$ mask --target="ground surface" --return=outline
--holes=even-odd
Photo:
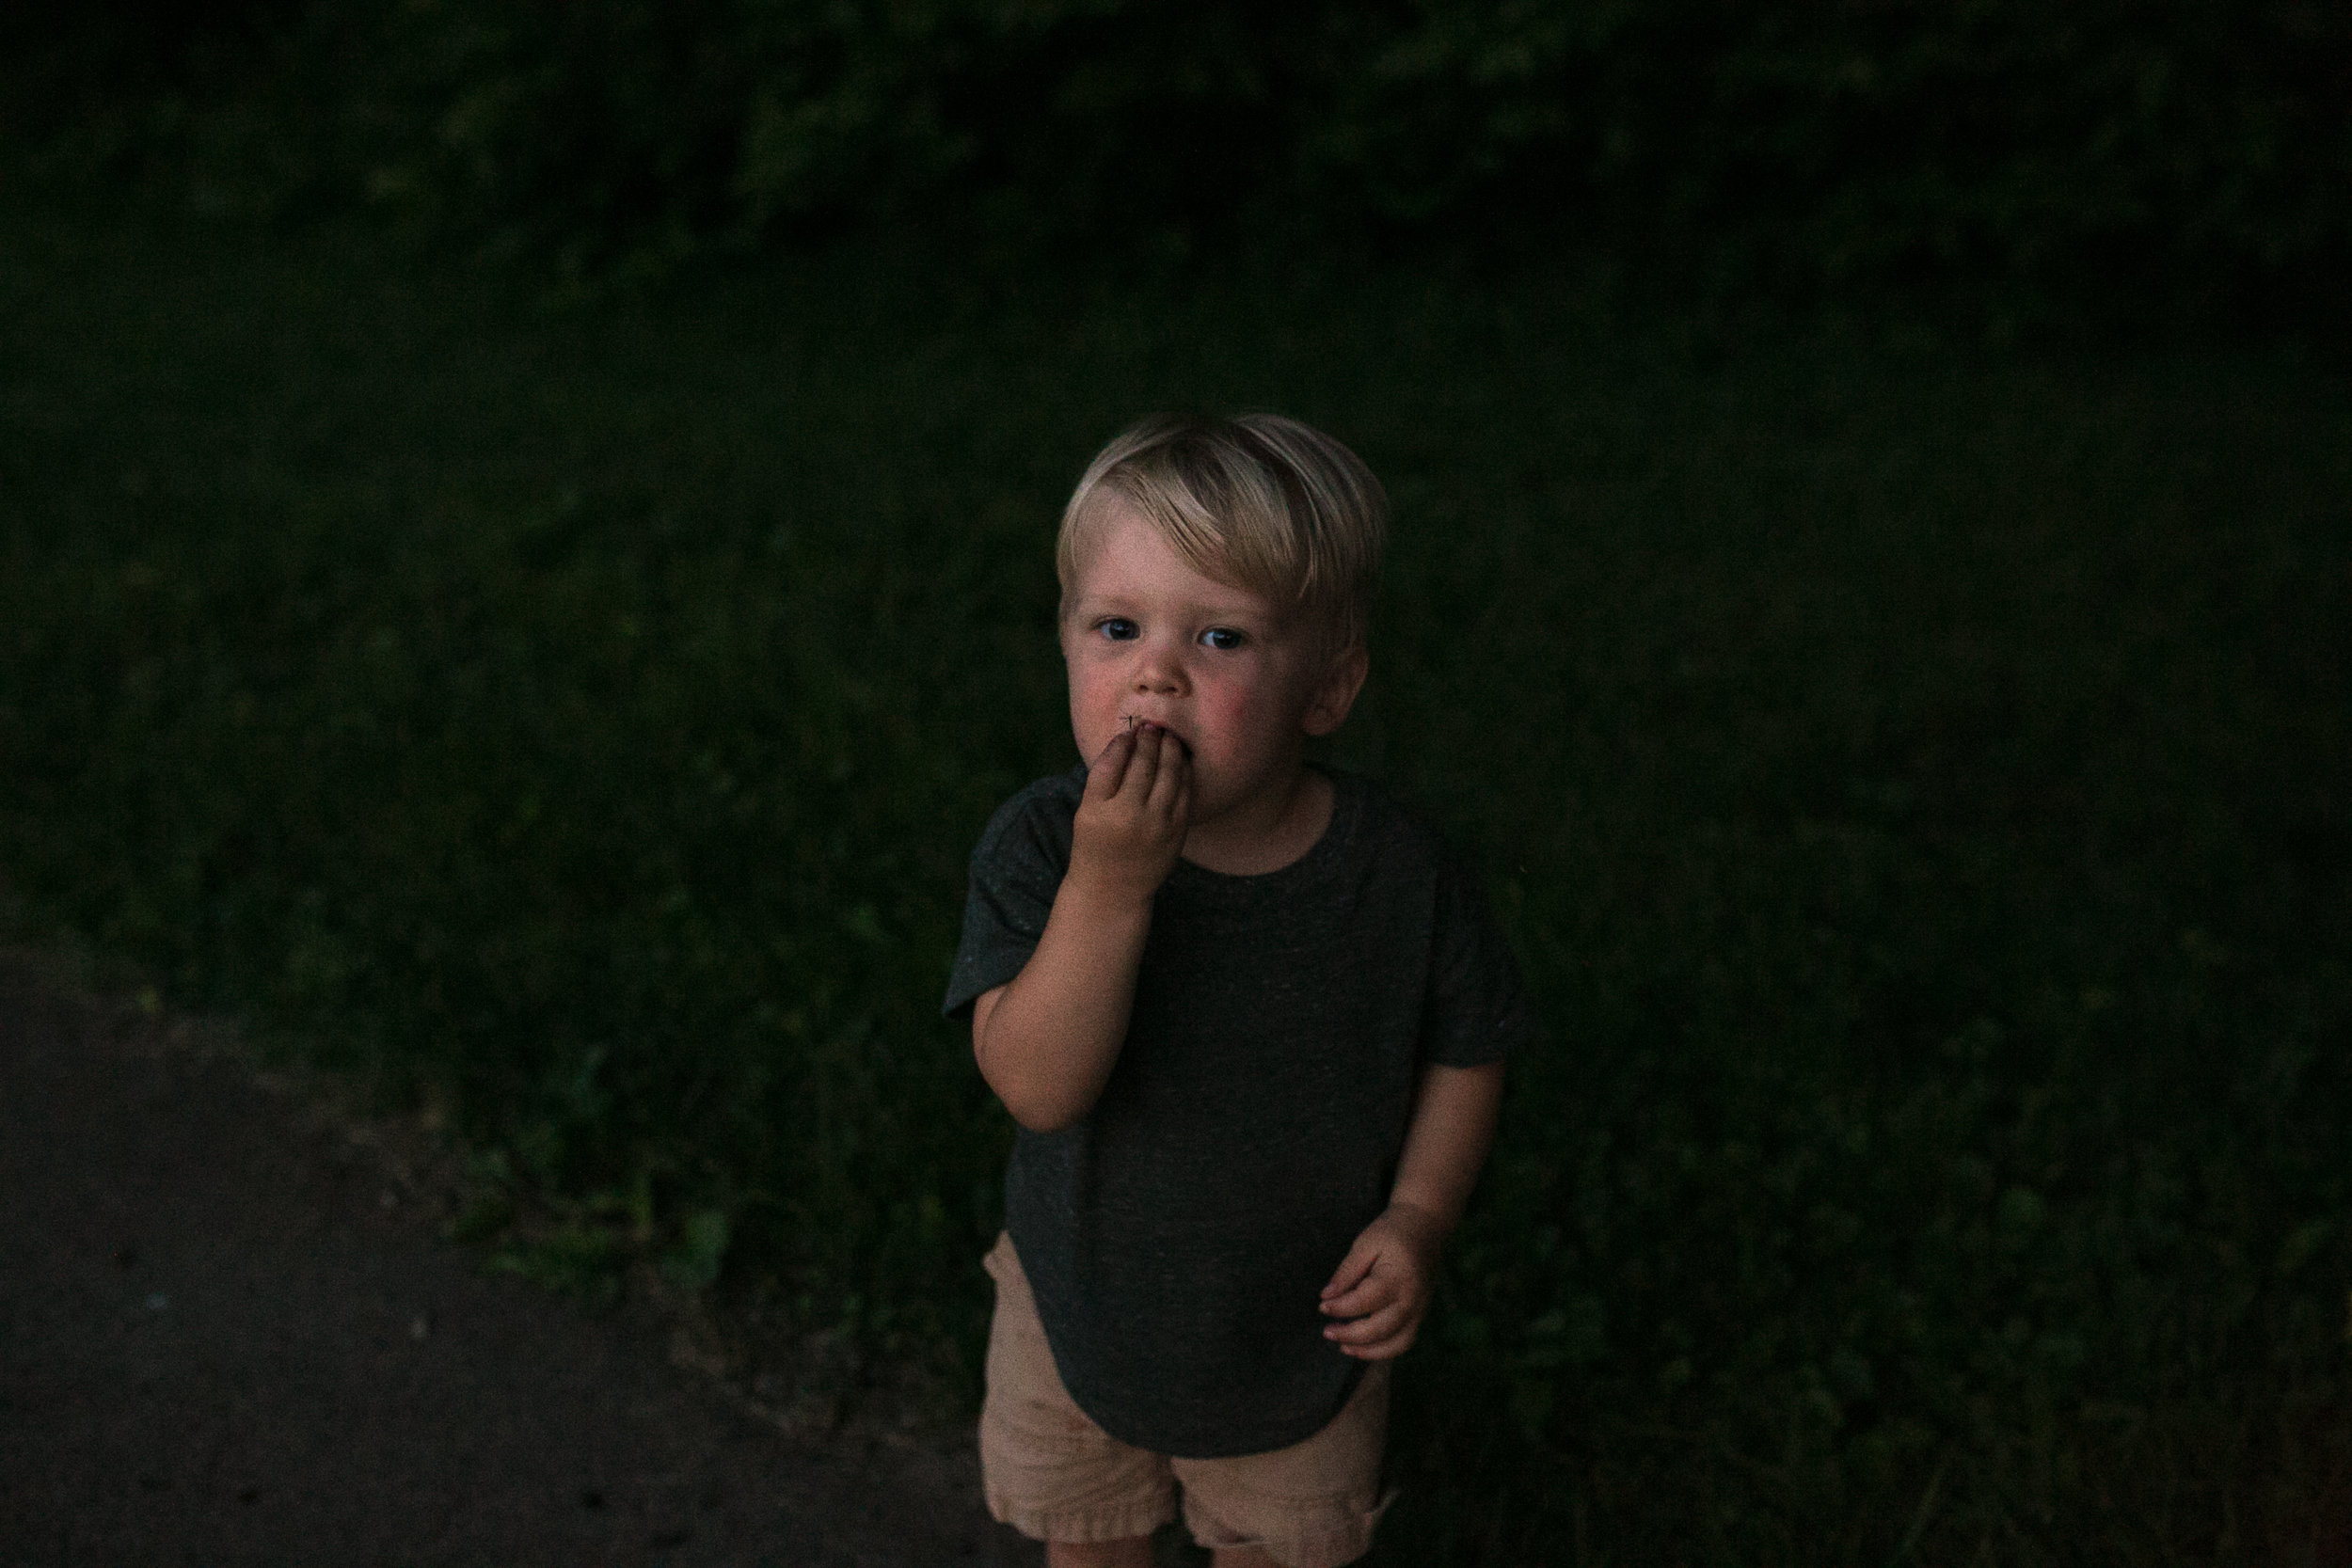
[[[477,1267],[358,1130],[178,1028],[75,997],[29,964],[0,958],[0,1565],[82,1564],[984,1564],[1033,1560],[980,1511],[974,1465],[949,1433],[905,1439],[856,1428],[797,1441],[742,1413],[708,1377],[671,1364],[664,1323],[644,1307],[598,1313]]]

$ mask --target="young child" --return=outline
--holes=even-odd
[[[945,1007],[969,1015],[979,1069],[1021,1127],[1007,1178],[1007,1230],[986,1260],[997,1288],[979,1437],[987,1499],[994,1516],[1046,1543],[1050,1565],[1149,1565],[1151,1531],[1178,1515],[1221,1568],[1330,1568],[1364,1553],[1379,1512],[1390,1360],[1410,1346],[1427,1310],[1440,1246],[1461,1212],[1492,1138],[1505,1052],[1534,1033],[1513,966],[1470,882],[1436,839],[1364,780],[1308,765],[1304,744],[1341,726],[1367,674],[1366,619],[1384,539],[1384,493],[1340,442],[1291,420],[1259,414],[1232,420],[1155,418],[1120,436],[1091,463],[1065,510],[1059,541],[1060,633],[1080,767],[1026,787],[995,814],[973,856],[968,911]]]

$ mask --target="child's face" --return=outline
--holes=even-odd
[[[1304,738],[1338,728],[1360,681],[1360,653],[1343,657],[1336,666],[1354,664],[1354,677],[1335,676],[1335,662],[1315,659],[1311,638],[1260,595],[1202,575],[1184,561],[1147,521],[1120,503],[1106,499],[1102,504],[1114,506],[1072,587],[1061,624],[1073,731],[1081,754],[1090,762],[1131,721],[1159,723],[1187,747],[1193,767],[1191,821],[1212,823],[1288,790],[1301,763]]]

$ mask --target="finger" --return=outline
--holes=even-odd
[[[1099,801],[1117,794],[1135,752],[1136,741],[1132,735],[1122,730],[1113,736],[1090,765],[1085,794]]]
[[[1391,1338],[1368,1345],[1343,1345],[1338,1348],[1353,1358],[1368,1361],[1385,1360],[1400,1355],[1413,1344],[1417,1338],[1419,1323],[1415,1323]]]
[[[1403,1303],[1398,1303],[1347,1323],[1329,1325],[1325,1331],[1325,1337],[1339,1345],[1361,1348],[1382,1342],[1392,1338],[1410,1322],[1413,1316]]]
[[[1327,1303],[1356,1286],[1370,1273],[1378,1258],[1377,1244],[1359,1238],[1347,1254],[1321,1292],[1322,1299]]]
[[[1357,1319],[1401,1300],[1404,1294],[1392,1281],[1375,1273],[1363,1280],[1355,1287],[1325,1301],[1322,1305],[1326,1314],[1338,1319]]]
[[[1129,782],[1136,791],[1138,803],[1148,801],[1150,791],[1164,764],[1163,739],[1165,732],[1153,725],[1137,725],[1134,742],[1134,759],[1129,768]]]
[[[1188,787],[1190,769],[1189,752],[1182,739],[1161,730],[1162,740],[1158,769],[1147,802],[1155,813],[1172,817],[1179,809]]]
[[[1370,1360],[1384,1359],[1400,1354],[1415,1342],[1425,1314],[1421,1308],[1400,1308],[1397,1312],[1386,1316],[1383,1321],[1367,1325],[1366,1330],[1343,1341],[1334,1340],[1334,1347],[1352,1356]]]

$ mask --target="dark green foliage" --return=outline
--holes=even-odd
[[[2010,324],[2250,320],[2308,332],[2345,325],[2335,279],[2352,261],[2352,10],[2304,0],[1896,0],[1804,8],[1755,0],[1431,0],[1275,6],[1161,0],[899,0],[818,7],[778,0],[341,0],[258,11],[275,48],[243,48],[243,77],[162,90],[164,141],[184,148],[200,200],[221,206],[364,201],[468,246],[550,259],[577,278],[607,281],[663,271],[688,256],[892,214],[973,221],[1022,246],[1250,240],[1354,246],[1375,237],[1604,249],[1680,289],[1816,298],[1919,286]]]
[[[1982,364],[1786,341],[1696,359],[1534,286],[1488,298],[1375,275],[1325,296],[1242,272],[1159,296],[1087,295],[1042,281],[954,307],[948,257],[858,246],[801,261],[707,306],[512,324],[469,292],[322,246],[278,258],[16,218],[0,226],[0,858],[28,929],[136,960],[180,1002],[237,1012],[268,1039],[373,1079],[388,1102],[440,1104],[476,1146],[480,1191],[459,1228],[527,1275],[595,1295],[628,1257],[970,1376],[1007,1126],[936,1006],[960,912],[963,856],[992,806],[1070,751],[1051,623],[1050,528],[1068,483],[1099,440],[1149,405],[1283,406],[1356,442],[1395,494],[1399,546],[1376,627],[1376,685],[1343,750],[1427,803],[1483,864],[1554,1040],[1514,1068],[1504,1136],[1402,1388],[1387,1562],[2325,1562],[2344,1495],[2352,875],[2346,812],[2352,402],[2341,378],[2248,358]]]

